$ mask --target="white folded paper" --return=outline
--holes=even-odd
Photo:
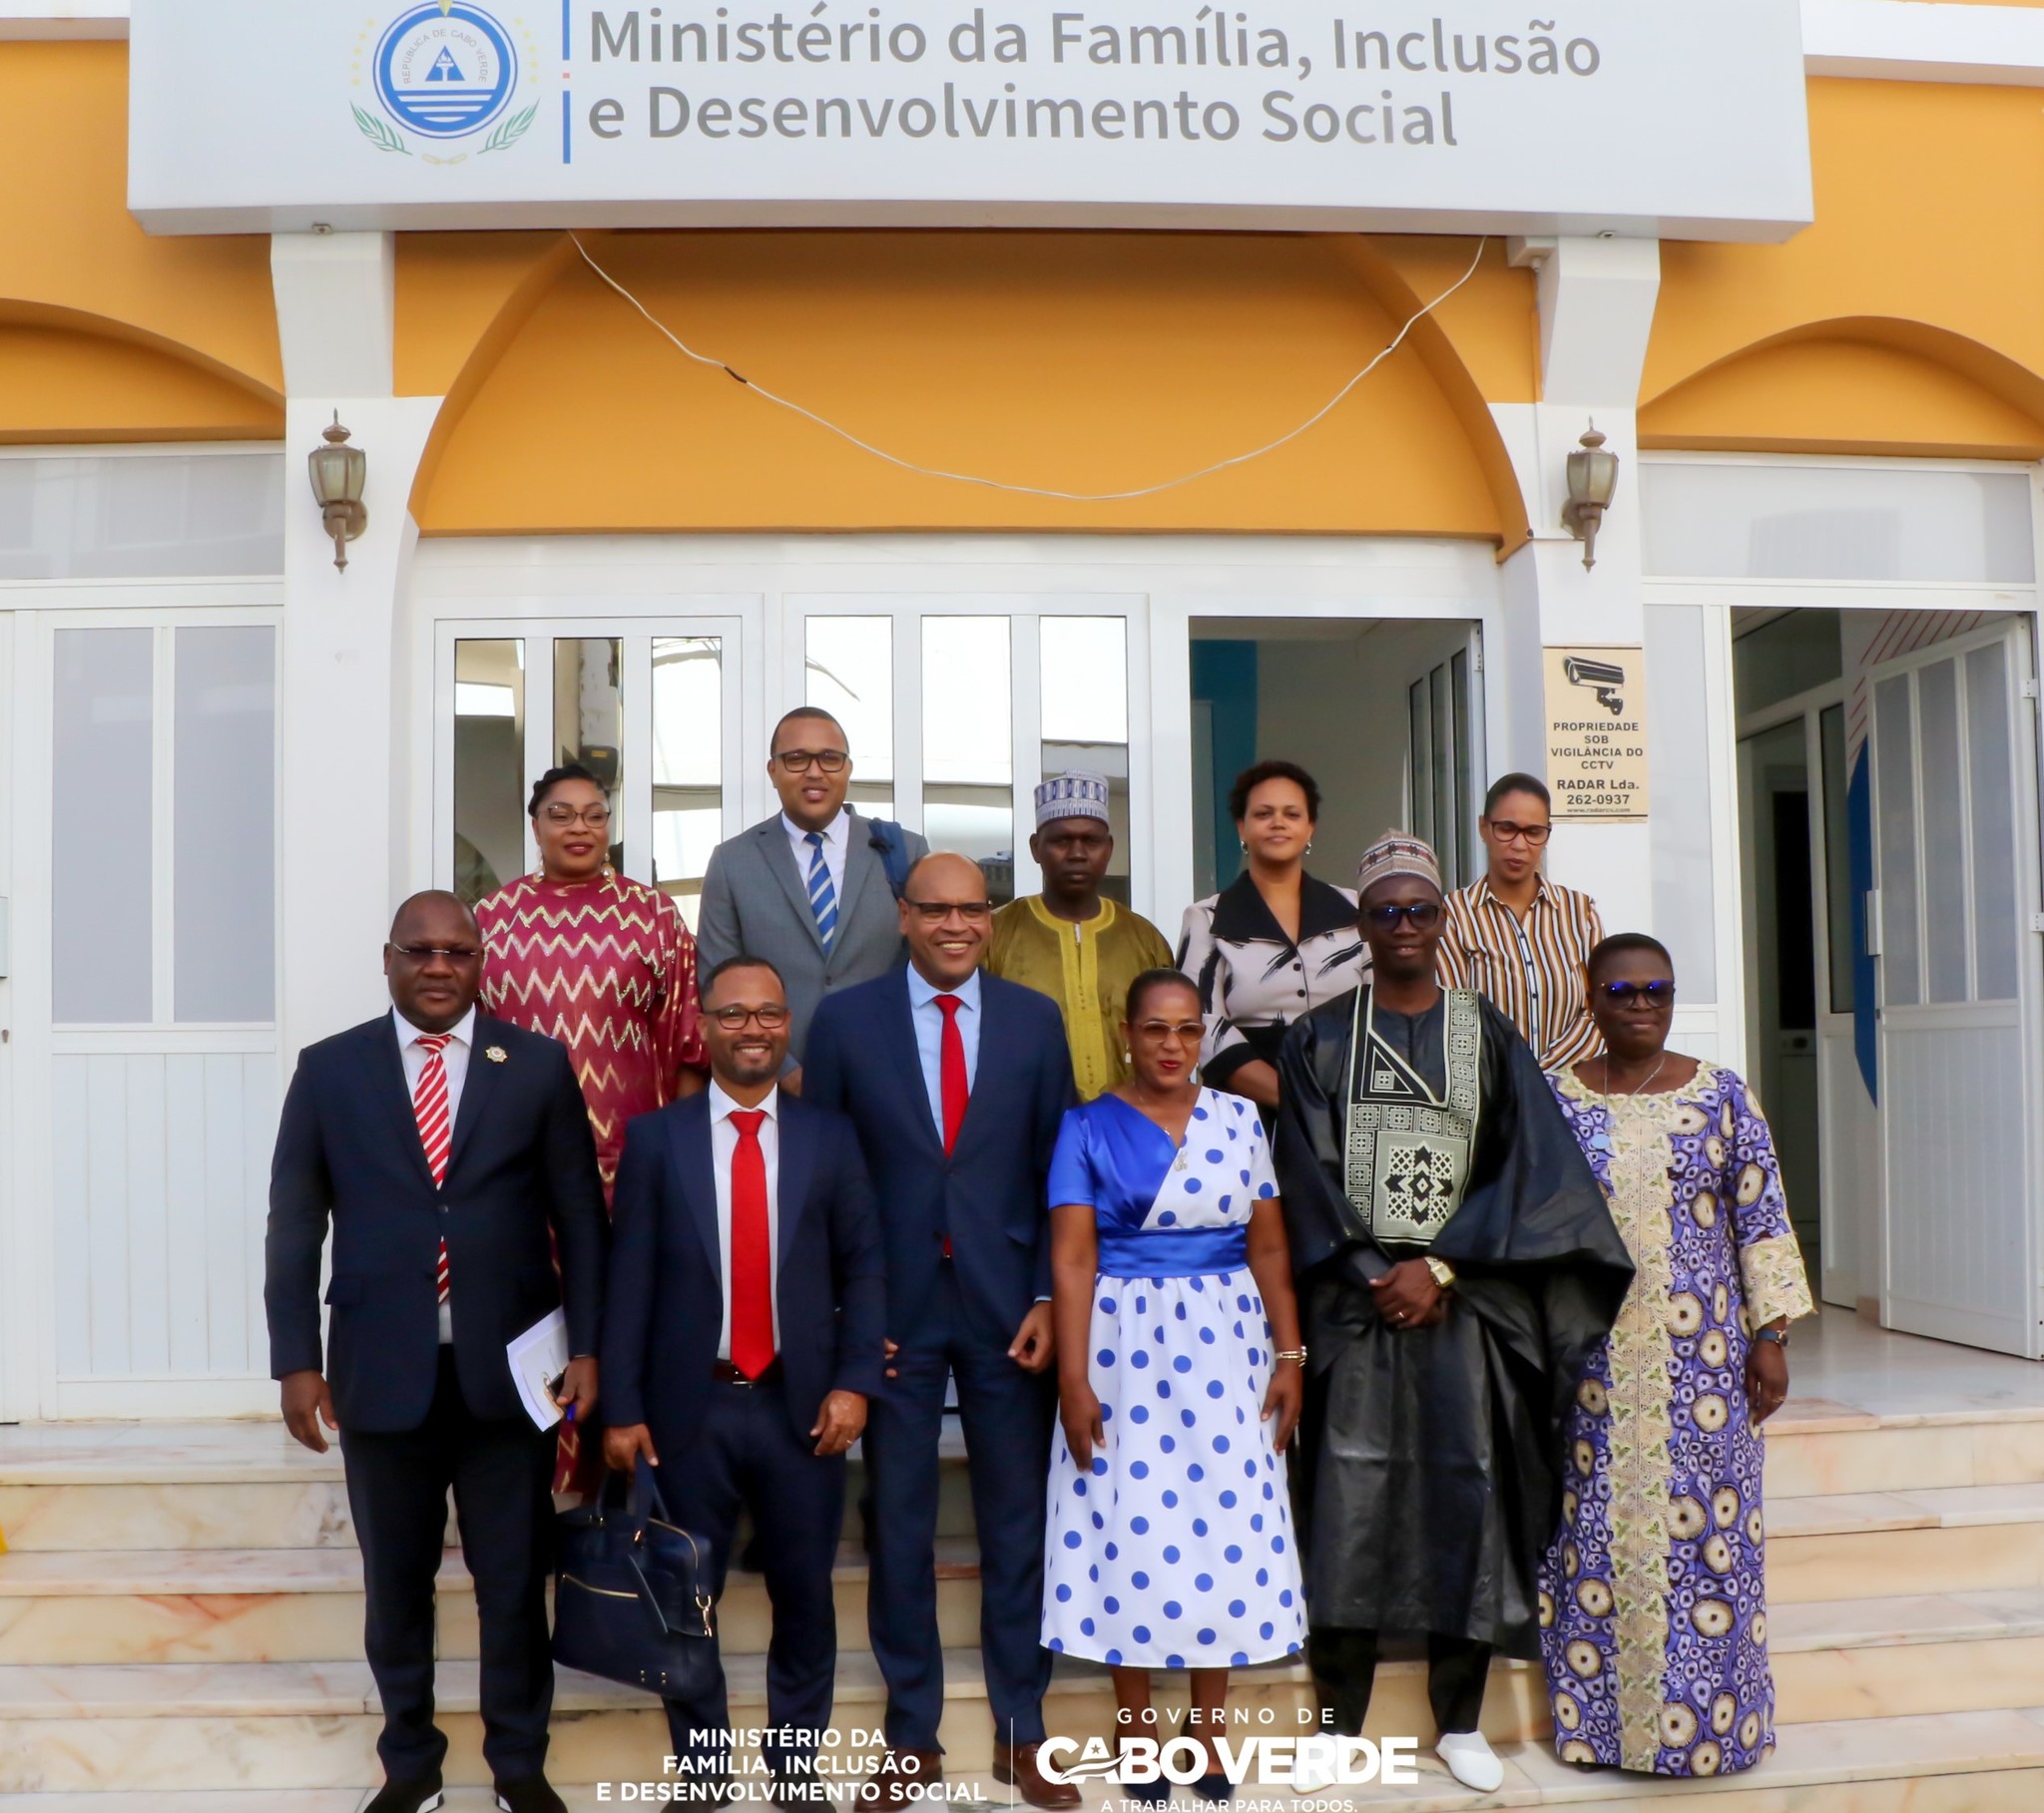
[[[563,1311],[559,1307],[507,1343],[507,1358],[519,1396],[536,1427],[550,1429],[562,1420],[563,1413],[551,1394],[569,1364],[569,1338]]]

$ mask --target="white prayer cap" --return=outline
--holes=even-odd
[[[1091,817],[1109,823],[1110,784],[1106,776],[1092,771],[1072,770],[1045,778],[1034,790],[1035,822],[1039,828],[1053,820],[1072,817]]]

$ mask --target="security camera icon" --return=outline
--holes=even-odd
[[[1626,680],[1625,670],[1618,665],[1569,657],[1565,661],[1565,677],[1572,685],[1594,688],[1597,701],[1615,716],[1623,711],[1625,701],[1621,690]]]

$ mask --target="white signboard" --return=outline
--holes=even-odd
[[[985,5],[909,0],[132,0],[130,203],[145,227],[161,231],[667,225],[967,225],[1556,232],[1779,240],[1811,218],[1797,0],[1567,0],[1548,9],[1516,0],[1248,0],[1240,8],[1178,0],[995,0]]]

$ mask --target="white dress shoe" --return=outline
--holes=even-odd
[[[1502,1786],[1504,1775],[1503,1765],[1480,1732],[1443,1733],[1436,1746],[1437,1753],[1453,1777],[1464,1786],[1480,1793],[1494,1792]]]

